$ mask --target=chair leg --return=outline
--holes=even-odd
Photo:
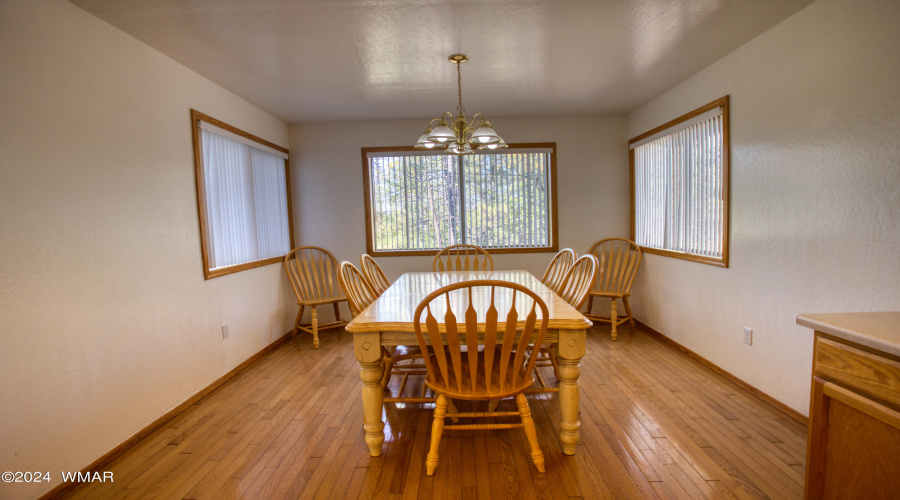
[[[430,449],[426,458],[426,472],[428,476],[434,475],[438,462],[438,452],[441,436],[443,430],[448,398],[443,394],[439,394],[437,398],[434,414],[434,418],[432,426],[432,431]]]
[[[632,312],[630,306],[628,297],[623,297],[623,303],[627,314],[629,319],[629,323],[633,330],[636,328],[635,325]]]
[[[611,336],[613,341],[616,341],[617,337],[617,303],[615,298],[611,298]]]
[[[295,323],[295,326],[291,332],[291,336],[293,337],[294,336],[298,333],[299,329],[299,325],[301,324],[302,316],[305,309],[305,305],[299,305],[299,308]]]
[[[333,302],[335,303],[332,303],[334,311],[336,321],[342,321],[340,314],[340,310],[338,302]]]
[[[556,353],[557,351],[557,344],[553,344],[549,350],[549,354],[550,360],[552,365],[555,378],[559,381],[558,365]]]
[[[317,314],[317,309],[314,305],[311,309],[311,327],[313,334],[313,340],[314,348],[319,349],[318,325]]]
[[[544,456],[539,447],[534,422],[531,416],[530,409],[524,394],[517,394],[516,400],[522,420],[524,430],[531,448],[531,454],[534,465],[541,473],[545,473],[545,461]]]
[[[534,371],[533,369],[533,374],[541,388],[547,388],[547,385],[540,370],[535,367]]]
[[[594,296],[589,293],[587,301],[587,306],[585,314],[591,314],[593,302],[593,297]]]
[[[390,381],[391,377],[391,373],[394,365],[394,361],[392,357],[388,353],[384,353],[384,372],[382,382],[382,387],[386,387]]]

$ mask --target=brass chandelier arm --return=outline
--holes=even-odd
[[[489,123],[486,117],[483,113],[479,112],[474,115],[471,122],[468,126],[466,130],[467,134],[472,132],[480,126],[485,123]],[[479,120],[478,117],[480,114],[481,118]]]

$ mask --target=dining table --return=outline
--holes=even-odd
[[[419,272],[405,272],[379,297],[349,323],[345,328],[353,334],[354,355],[360,366],[365,437],[371,456],[381,456],[384,438],[382,415],[383,346],[418,345],[414,327],[414,312],[420,301],[433,291],[452,283],[475,280],[498,280],[521,284],[534,292],[547,304],[549,316],[547,331],[542,344],[556,344],[558,371],[558,401],[560,406],[559,441],[564,455],[574,455],[579,438],[580,362],[585,353],[587,329],[592,326],[591,322],[529,272],[522,270]],[[486,310],[488,305],[473,302],[490,299],[485,295],[474,294],[472,300],[476,310]],[[505,312],[498,306],[501,317]]]

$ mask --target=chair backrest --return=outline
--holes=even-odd
[[[459,244],[445,247],[436,254],[433,260],[433,272],[454,271],[468,271],[493,270],[493,261],[489,253],[482,248],[474,245]]]
[[[306,303],[319,301],[330,298],[343,297],[337,278],[337,261],[331,253],[324,249],[317,247],[307,246],[293,249],[284,257],[284,267],[299,303]]]
[[[500,399],[510,391],[530,380],[536,355],[547,329],[549,314],[545,302],[534,292],[519,284],[496,280],[473,280],[448,285],[431,293],[420,302],[414,313],[414,329],[422,352],[428,352],[427,335],[431,345],[447,344],[445,349],[433,349],[434,361],[429,355],[424,357],[430,385],[475,399]],[[457,312],[464,320],[464,331],[460,333]],[[463,356],[468,363],[469,372],[464,374]],[[483,334],[483,349],[479,350],[479,333]],[[422,326],[423,311],[427,312],[424,333]],[[516,330],[522,330],[517,343],[515,340]],[[500,324],[500,315],[505,312],[505,321]],[[443,329],[439,324],[437,317],[442,317]],[[536,317],[540,308],[540,320]],[[519,316],[524,313],[524,322]],[[442,330],[446,337],[443,342]]]
[[[347,298],[349,306],[354,317],[360,313],[379,296],[365,276],[350,262],[344,261],[340,263],[338,275],[338,280]]]
[[[597,277],[599,269],[599,263],[596,257],[590,254],[586,254],[575,261],[569,269],[563,279],[563,283],[557,294],[573,307],[576,309],[580,309],[590,292]]]
[[[571,248],[566,248],[557,253],[550,262],[541,280],[543,284],[558,294],[562,285],[566,274],[576,258],[575,252]]]
[[[642,258],[642,253],[639,246],[631,240],[616,238],[608,238],[600,241],[593,245],[588,253],[592,254],[598,259],[599,265],[598,275],[593,290],[623,294],[629,294],[632,283]]]
[[[360,260],[362,274],[368,279],[369,283],[378,295],[380,295],[389,288],[391,284],[388,280],[380,267],[374,259],[369,254],[362,254]]]

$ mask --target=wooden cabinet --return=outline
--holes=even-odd
[[[853,313],[800,315],[797,323],[814,328],[815,334],[805,494],[806,499],[834,498],[839,499],[860,498],[870,500],[900,497],[900,312],[893,313]]]

